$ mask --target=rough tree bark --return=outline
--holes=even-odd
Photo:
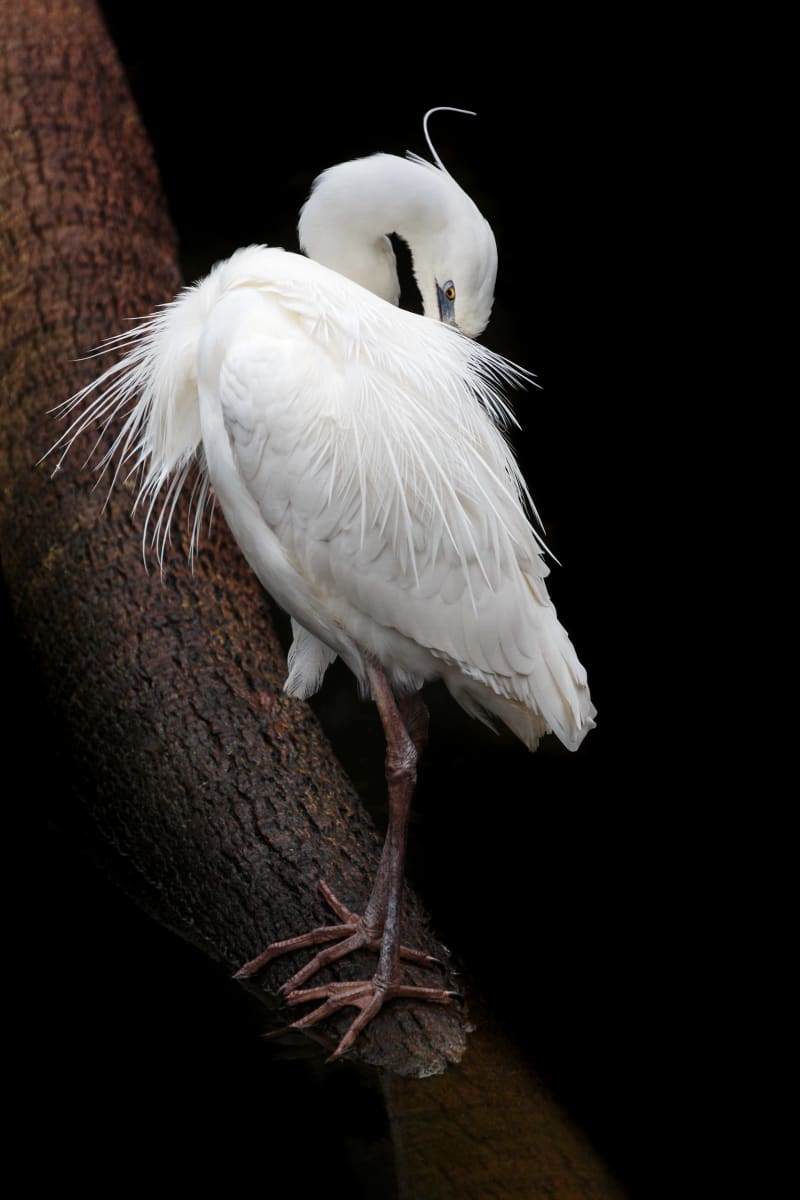
[[[367,895],[379,840],[306,706],[286,699],[280,689],[286,667],[262,595],[220,519],[190,574],[180,544],[169,555],[163,579],[141,567],[141,526],[130,515],[132,491],[120,487],[104,511],[92,474],[74,453],[55,479],[38,460],[55,436],[46,411],[96,375],[96,363],[73,361],[77,355],[176,292],[179,282],[174,242],[151,155],[114,52],[91,0],[19,0],[0,8],[0,70],[4,100],[1,282],[4,399],[0,423],[0,552],[17,625],[47,698],[79,761],[82,810],[71,819],[89,831],[113,876],[149,914],[231,969],[268,942],[329,918],[313,886],[321,875],[354,907]],[[505,1197],[614,1198],[621,1194],[607,1171],[485,1013],[462,1068],[420,1081],[462,1058],[465,1030],[458,1016],[438,1009],[389,1008],[359,1040],[352,1055],[389,1069],[383,1078],[395,1145],[399,1196],[431,1199]],[[441,954],[412,895],[408,908],[408,940]],[[267,994],[293,967],[289,958],[274,963],[264,983]],[[343,975],[364,971],[364,961],[342,963]]]
[[[174,545],[163,578],[142,568],[141,522],[131,517],[132,488],[118,488],[105,509],[92,472],[74,452],[54,479],[49,464],[36,464],[59,430],[47,411],[97,374],[97,363],[73,361],[125,322],[173,296],[180,285],[175,243],[151,153],[116,56],[92,3],[30,2],[4,7],[2,49],[8,117],[4,122],[2,304],[4,402],[0,451],[0,544],[5,577],[18,627],[84,771],[80,790],[95,840],[115,878],[148,912],[232,969],[268,942],[330,920],[314,884],[322,876],[355,908],[367,894],[380,843],[308,707],[281,695],[286,660],[270,625],[266,600],[219,517],[192,574],[182,545]],[[401,1011],[396,1007],[355,1050],[356,1055],[404,1074],[429,1074],[462,1056],[464,1024],[445,1010]],[[441,956],[412,897],[407,938]],[[273,963],[263,986],[273,989],[292,967],[290,957]],[[365,961],[352,960],[341,972],[364,971]]]

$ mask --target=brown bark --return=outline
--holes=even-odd
[[[268,942],[330,918],[313,886],[321,875],[354,907],[367,896],[380,845],[309,710],[280,693],[285,665],[259,589],[219,518],[191,575],[182,544],[172,548],[163,578],[141,566],[141,525],[130,517],[131,489],[120,488],[104,509],[91,472],[74,453],[54,480],[39,459],[57,434],[47,410],[95,376],[96,363],[72,361],[132,317],[171,297],[179,284],[174,245],[153,162],[113,51],[90,0],[20,0],[3,8],[0,53],[4,101],[2,248],[0,259],[4,394],[0,434],[0,550],[17,623],[56,720],[62,724],[79,763],[81,811],[71,810],[72,823],[86,829],[115,879],[151,914],[232,970]],[[390,1069],[383,1081],[395,1148],[399,1195],[437,1200],[495,1197],[616,1198],[618,1186],[484,1012],[463,1066],[433,1079],[399,1078],[440,1072],[464,1053],[464,1029],[458,1018],[440,1009],[405,1010],[391,1006],[364,1033],[351,1054]],[[412,896],[405,938],[441,955]],[[265,985],[273,988],[300,963],[289,959],[272,964]],[[341,965],[343,977],[374,966],[370,957]],[[408,972],[418,982],[430,982],[428,973]]]
[[[566,1200],[623,1200],[625,1191],[564,1114],[534,1072],[528,1070],[518,1050],[477,999],[471,1008],[478,1027],[469,1040],[469,1051],[459,1067],[430,1080],[406,1079],[385,1075],[383,1081],[397,1168],[398,1200]]]
[[[90,1],[29,0],[3,9],[2,51],[5,99],[1,284],[4,398],[0,447],[0,548],[17,626],[82,768],[80,792],[94,843],[118,882],[150,913],[232,970],[269,942],[330,920],[314,884],[323,876],[354,909],[364,901],[380,844],[307,706],[281,695],[286,662],[270,624],[266,601],[219,517],[191,574],[183,545],[173,546],[162,577],[142,567],[140,519],[131,517],[132,487],[118,487],[105,509],[92,469],[81,466],[89,438],[53,479],[49,464],[36,464],[60,431],[48,410],[97,374],[97,362],[74,362],[78,355],[174,294],[180,283],[174,243],[153,159],[104,27]],[[438,1072],[464,1052],[461,1019],[442,1010],[400,1011],[386,1012],[357,1044],[353,1055],[407,1074]],[[412,897],[406,938],[442,957]],[[299,963],[288,958],[269,967],[264,986],[273,989]],[[374,968],[368,957],[341,965],[344,977]]]

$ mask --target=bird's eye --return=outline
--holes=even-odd
[[[447,300],[452,303],[455,299],[456,295],[456,291],[455,287],[451,282],[445,287],[444,294]]]

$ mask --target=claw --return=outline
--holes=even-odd
[[[278,989],[280,995],[290,1007],[322,1000],[313,1010],[287,1025],[263,1035],[266,1039],[290,1032],[307,1030],[348,1005],[360,1010],[327,1061],[334,1061],[347,1053],[360,1033],[390,999],[401,998],[450,1006],[464,1002],[460,993],[448,990],[404,985],[399,982],[399,959],[420,966],[446,968],[441,960],[425,952],[394,945],[392,965],[370,980],[340,981],[307,988],[303,986],[320,970],[359,949],[380,951],[383,932],[379,938],[374,929],[366,930],[361,917],[351,912],[322,881],[319,890],[342,924],[319,927],[306,934],[274,943],[236,972],[234,979],[248,979],[273,959],[285,953],[326,942],[337,942],[319,951]]]
[[[394,998],[409,999],[450,1006],[455,1002],[463,1003],[463,997],[458,993],[437,989],[397,984],[386,985],[381,981],[374,979],[324,984],[314,988],[295,991],[287,995],[287,1002],[292,1006],[322,999],[323,1003],[286,1028],[293,1029],[307,1029],[346,1006],[353,1006],[361,1010],[345,1033],[336,1049],[326,1061],[331,1062],[344,1055],[351,1048],[360,1032],[378,1013],[386,1002]]]
[[[338,942],[338,945],[320,951],[303,967],[281,986],[279,993],[284,996],[300,987],[323,967],[329,965],[357,949],[365,949],[378,953],[382,939],[373,932],[367,933],[362,924],[361,917],[347,908],[324,881],[320,881],[319,889],[328,905],[340,919],[342,924],[318,927],[305,934],[271,943],[258,955],[234,972],[233,979],[240,980],[251,978],[270,962],[283,954],[328,942]],[[421,951],[400,945],[399,953],[400,959],[418,966],[447,969],[440,959]]]

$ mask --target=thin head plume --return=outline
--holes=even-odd
[[[450,174],[445,167],[432,142],[428,128],[428,123],[429,117],[435,113],[442,112],[451,112],[466,115],[476,116],[477,114],[471,110],[465,110],[449,106],[439,106],[429,109],[425,114],[423,120],[423,129],[426,142],[435,164],[441,171],[448,175]],[[423,162],[417,155],[409,151],[406,156],[416,161]]]

